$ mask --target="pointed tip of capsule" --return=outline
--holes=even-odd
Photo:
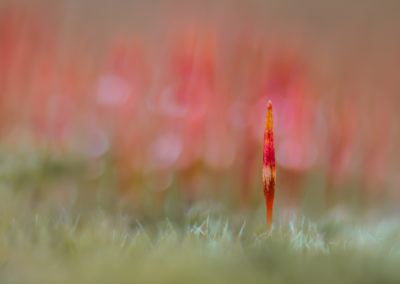
[[[268,102],[268,103],[266,115],[265,126],[265,130],[271,130],[271,132],[273,128],[273,124],[272,107],[272,103],[270,99]]]

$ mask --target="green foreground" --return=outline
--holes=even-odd
[[[394,218],[378,218],[379,214],[370,214],[374,219],[338,211],[310,220],[299,213],[294,217],[278,206],[272,232],[266,233],[264,209],[259,203],[256,211],[241,212],[214,202],[197,203],[187,207],[183,206],[181,202],[171,199],[167,211],[155,213],[158,207],[153,203],[144,203],[140,212],[126,210],[130,205],[121,206],[109,193],[113,185],[112,178],[104,174],[95,182],[89,181],[79,165],[62,157],[48,158],[40,154],[20,157],[11,151],[0,154],[0,283],[356,283],[400,283],[400,222]]]
[[[38,213],[28,210],[20,210],[11,202],[3,202],[0,220],[0,283],[7,283],[284,283],[400,283],[400,225],[393,221],[384,221],[377,225],[360,225],[348,220],[339,221],[332,217],[314,224],[304,218],[276,222],[272,233],[266,233],[261,211],[250,216],[240,215],[225,217],[199,210],[189,210],[183,223],[177,224],[166,219],[155,224],[143,224],[138,220],[122,214],[110,214],[100,209],[79,216],[64,212],[56,214]]]

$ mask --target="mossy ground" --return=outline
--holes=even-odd
[[[272,232],[267,233],[261,215],[248,216],[242,215],[232,217],[211,215],[205,216],[188,214],[182,224],[176,224],[167,219],[153,224],[144,224],[125,215],[105,212],[99,208],[82,216],[64,212],[54,215],[42,213],[19,214],[2,202],[2,212],[0,222],[0,283],[279,283],[398,283],[400,279],[400,229],[398,221],[384,221],[376,225],[358,224],[353,221],[337,220],[331,216],[315,224],[304,218],[277,221]]]
[[[153,218],[126,210],[115,201],[103,202],[96,197],[90,201],[90,196],[96,196],[95,190],[71,199],[59,193],[90,184],[80,184],[81,171],[73,171],[80,167],[67,159],[45,158],[39,155],[22,162],[17,158],[2,153],[0,197],[0,283],[356,283],[400,283],[400,223],[393,215],[380,218],[378,214],[356,215],[345,210],[327,212],[316,218],[305,217],[300,208],[297,213],[286,214],[284,209],[277,208],[272,232],[266,232],[264,209],[261,203],[252,210],[235,210],[215,200],[211,202],[195,202],[174,214],[162,213]],[[96,185],[106,189],[108,182],[103,182]],[[56,187],[57,191],[49,192]]]

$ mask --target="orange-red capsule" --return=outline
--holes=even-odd
[[[263,162],[263,188],[266,205],[266,210],[267,228],[270,229],[272,222],[273,206],[275,190],[276,178],[275,153],[274,143],[273,126],[272,103],[270,100],[268,104],[266,115],[264,134]]]

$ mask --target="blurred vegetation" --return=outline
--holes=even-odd
[[[395,283],[400,283],[399,176],[399,73],[399,1],[281,1],[201,1],[159,0],[154,2],[91,0],[0,0],[0,283]],[[273,100],[277,159],[277,184],[273,231],[266,233],[261,180],[262,137],[267,99]]]
[[[0,203],[0,283],[189,283],[298,283],[399,283],[400,272],[397,268],[400,264],[399,224],[397,220],[387,220],[378,224],[344,217],[327,216],[316,223],[304,218],[276,218],[272,233],[266,233],[264,216],[261,211],[248,214],[237,214],[224,215],[221,210],[203,205],[194,206],[186,212],[183,222],[179,224],[167,218],[157,222],[147,222],[116,210],[112,211],[97,207],[83,213],[71,210],[52,210],[45,206],[39,206],[35,209],[23,209],[23,200],[14,192],[2,185]]]
[[[11,156],[5,151],[1,152],[0,214],[0,283],[160,283],[300,283],[378,283],[399,283],[400,272],[397,268],[400,264],[399,221],[387,217],[380,221],[377,214],[356,215],[352,212],[344,209],[337,209],[312,218],[302,217],[304,210],[295,215],[278,207],[272,233],[266,233],[264,209],[259,202],[252,210],[240,211],[225,201],[216,199],[184,203],[177,194],[170,193],[159,209],[155,198],[150,196],[146,205],[135,208],[126,198],[119,197],[112,189],[113,178],[110,174],[100,175],[94,180],[87,163],[71,154],[59,156],[42,152],[16,152]]]

